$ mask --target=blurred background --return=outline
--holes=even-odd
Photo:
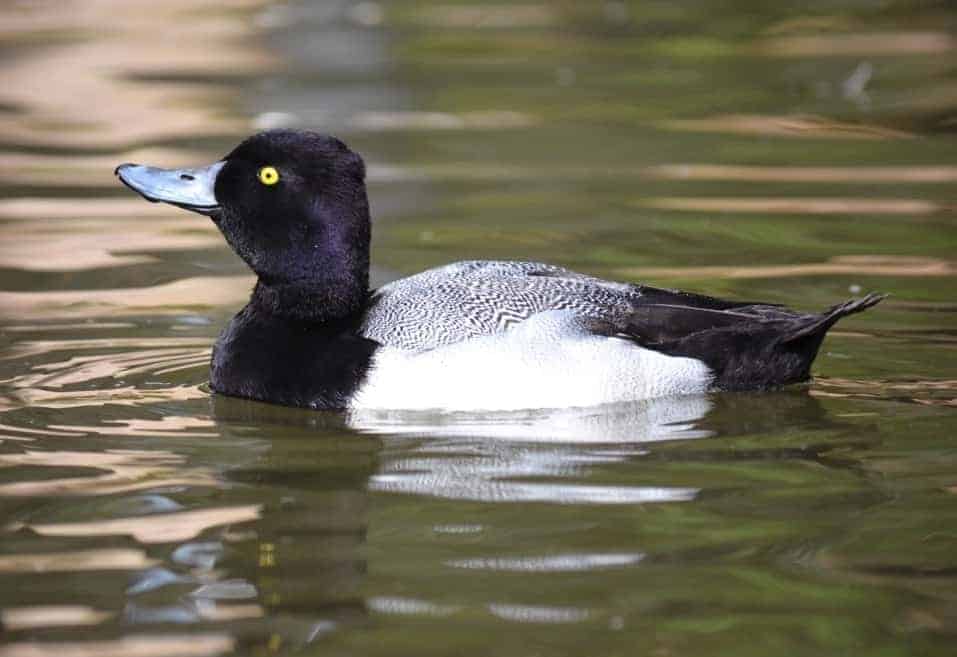
[[[365,654],[932,655],[951,654],[957,633],[957,280],[957,7],[947,0],[490,2],[447,0],[154,2],[9,0],[0,8],[0,657],[75,655]],[[210,345],[224,322],[245,302],[253,279],[206,219],[137,198],[114,180],[112,169],[125,160],[175,167],[213,162],[252,131],[297,126],[336,134],[366,158],[374,223],[374,284],[465,257],[543,260],[600,276],[817,309],[874,290],[893,295],[880,308],[841,324],[821,350],[813,385],[779,393],[663,400],[615,408],[485,417],[341,417],[211,397],[205,386]]]

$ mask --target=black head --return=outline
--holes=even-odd
[[[214,189],[219,208],[212,216],[231,246],[267,284],[291,282],[315,276],[317,268],[349,266],[357,241],[367,248],[369,240],[369,220],[362,159],[338,139],[315,133],[282,130],[260,133],[245,140],[224,158],[225,164],[217,176]]]
[[[211,216],[233,249],[260,278],[254,300],[276,314],[307,318],[336,316],[355,311],[366,297],[368,282],[370,223],[364,179],[365,170],[362,158],[336,138],[308,131],[274,130],[249,137],[216,164],[203,169],[164,170],[125,164],[116,170],[122,181],[151,200],[167,202]]]

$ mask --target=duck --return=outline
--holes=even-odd
[[[296,407],[326,410],[500,411],[581,407],[720,391],[769,390],[806,381],[825,335],[840,319],[877,305],[886,295],[873,294],[841,303],[819,313],[802,313],[777,304],[734,300],[628,282],[615,282],[540,262],[472,260],[436,267],[373,289],[369,285],[371,224],[363,158],[336,137],[310,131],[281,129],[252,134],[216,163],[199,168],[167,169],[125,162],[114,170],[120,181],[149,201],[165,203],[209,217],[232,249],[258,277],[247,304],[227,323],[211,351],[209,387],[216,394]]]

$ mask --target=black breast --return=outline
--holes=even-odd
[[[247,305],[227,326],[217,341],[212,354],[210,384],[212,389],[221,394],[287,405],[317,409],[343,409],[364,380],[378,343],[357,335],[360,317],[318,323],[275,317]]]

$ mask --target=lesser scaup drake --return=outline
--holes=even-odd
[[[210,386],[217,393],[288,405],[321,409],[509,409],[581,406],[706,391],[767,389],[809,379],[809,369],[827,330],[843,317],[867,309],[884,298],[877,294],[840,304],[820,314],[803,314],[772,304],[728,301],[684,292],[606,281],[551,265],[527,262],[468,261],[437,268],[369,290],[370,221],[363,160],[337,138],[306,131],[274,130],[249,137],[218,163],[204,168],[169,170],[123,163],[116,171],[121,181],[151,201],[162,201],[210,216],[233,249],[259,277],[250,300],[221,333],[212,353]]]

